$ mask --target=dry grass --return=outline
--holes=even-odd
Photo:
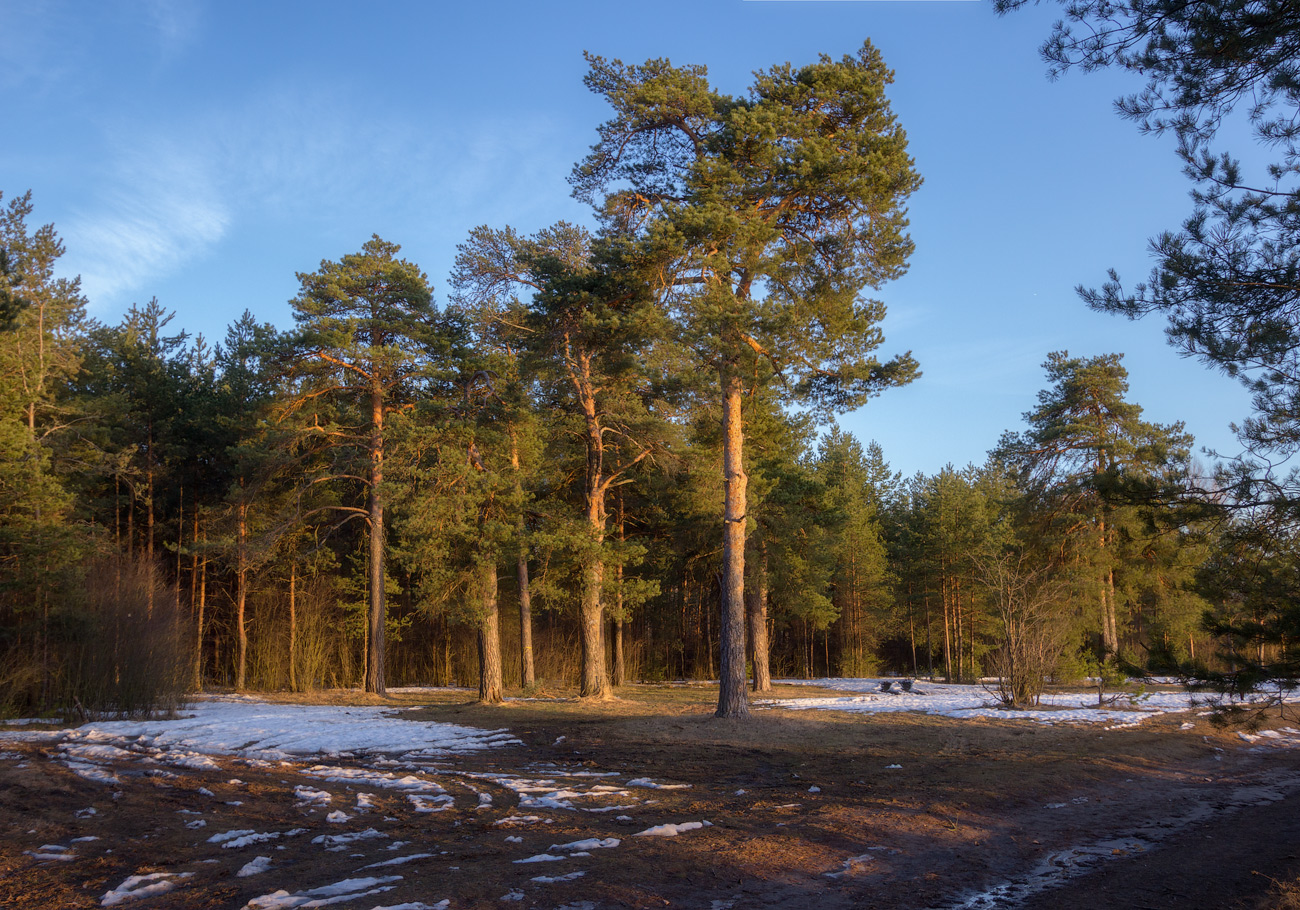
[[[1300,910],[1300,878],[1280,881],[1270,878],[1272,885],[1266,895],[1254,906],[1254,910]]]
[[[517,829],[525,844],[509,844],[495,822],[516,810],[509,794],[500,791],[489,811],[474,811],[461,793],[458,811],[414,817],[401,794],[380,793],[378,809],[354,823],[377,826],[414,850],[434,854],[381,903],[452,898],[454,907],[498,907],[500,895],[520,886],[529,893],[522,906],[545,910],[578,899],[605,907],[708,907],[712,901],[737,901],[736,908],[916,908],[1036,864],[1049,853],[1160,817],[1174,806],[1214,787],[1206,778],[1242,773],[1249,759],[1234,738],[1208,728],[1180,732],[1181,715],[1121,731],[898,714],[876,715],[759,709],[745,722],[714,719],[716,688],[705,683],[626,686],[617,699],[588,704],[563,688],[490,708],[476,704],[472,690],[418,690],[375,698],[352,690],[275,696],[278,702],[411,706],[405,717],[511,730],[525,745],[453,760],[452,772],[514,773],[545,767],[598,770],[691,785],[688,789],[654,791],[654,801],[629,811],[634,819],[561,811],[545,830]],[[291,785],[305,781],[294,768],[255,769],[226,759],[220,772],[186,771],[175,779],[124,774],[118,799],[28,746],[22,762],[0,760],[0,876],[23,883],[7,901],[21,908],[92,907],[107,888],[140,871],[195,870],[195,884],[169,896],[169,906],[202,910],[240,906],[255,894],[331,881],[390,854],[366,844],[364,859],[323,853],[305,837],[278,841],[275,877],[240,879],[233,874],[251,856],[203,845],[208,832],[232,829],[282,830],[301,825],[321,830],[321,813],[296,804]],[[589,860],[593,874],[578,882],[541,888],[526,883],[536,871],[515,861],[558,842],[594,836],[624,837],[624,846]],[[86,834],[98,835],[114,852],[79,863],[37,865],[22,851]],[[628,837],[648,825],[708,818],[714,826],[673,839]],[[869,866],[843,879],[828,879],[850,858],[871,853]],[[185,830],[186,810],[198,807],[212,820],[201,833]],[[336,807],[356,802],[343,786],[333,786]],[[102,810],[90,820],[75,820],[75,811],[93,803]],[[776,696],[816,694],[802,685],[777,690]]]

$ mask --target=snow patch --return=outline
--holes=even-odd
[[[666,837],[677,836],[678,834],[712,825],[710,821],[699,821],[697,822],[686,822],[678,824],[666,824],[655,826],[637,833],[632,836],[651,836]]]
[[[194,873],[171,873],[160,872],[143,875],[129,876],[116,888],[105,893],[101,899],[101,906],[108,907],[129,900],[165,893],[175,889],[181,880],[191,877]]]

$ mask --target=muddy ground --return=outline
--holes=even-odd
[[[313,760],[268,764],[218,757],[219,769],[165,766],[130,757],[103,763],[119,780],[108,785],[73,774],[55,744],[0,744],[0,908],[95,908],[130,876],[161,872],[179,876],[175,891],[121,902],[127,907],[219,908],[308,906],[330,895],[307,891],[349,879],[373,876],[384,890],[331,905],[369,909],[415,901],[461,908],[891,908],[1256,908],[1273,883],[1300,876],[1300,749],[1253,746],[1196,718],[1196,729],[1181,730],[1188,715],[1167,715],[1136,728],[1066,727],[895,714],[871,716],[759,709],[749,721],[719,721],[711,716],[714,693],[704,686],[634,686],[619,701],[593,707],[568,699],[513,701],[497,709],[466,704],[466,692],[397,693],[391,704],[438,702],[408,716],[512,731],[524,744],[446,760],[430,771],[450,794],[447,811],[421,812],[404,794],[312,777]],[[604,812],[520,809],[518,794],[491,774],[591,785],[643,778],[684,788],[645,790],[626,808]],[[619,839],[620,845],[553,862],[517,862],[585,838]],[[228,830],[277,835],[231,849],[209,838]],[[673,837],[633,837],[653,825],[711,822]],[[383,756],[331,757],[334,767],[374,767]],[[331,792],[330,805],[304,803],[296,786]],[[269,869],[256,875],[238,875],[257,855],[270,857]],[[341,808],[351,818],[331,824],[325,815]],[[354,693],[334,697],[375,704]]]

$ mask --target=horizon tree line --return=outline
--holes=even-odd
[[[517,640],[508,664],[525,690],[549,679],[575,680],[582,698],[603,699],[630,677],[706,676],[720,679],[718,717],[747,714],[747,674],[760,692],[777,676],[896,671],[966,682],[994,670],[1021,676],[1005,698],[1032,702],[1045,679],[1213,658],[1214,637],[1251,637],[1242,611],[1269,609],[1223,575],[1241,551],[1244,524],[1185,504],[1195,476],[1183,427],[1145,423],[1128,393],[1120,354],[1047,356],[1047,384],[1023,431],[1007,433],[985,463],[904,479],[891,472],[882,452],[835,427],[834,417],[920,375],[909,353],[881,361],[883,302],[863,296],[903,273],[912,248],[904,205],[920,181],[884,92],[893,77],[869,42],[857,55],[760,71],[744,97],[716,93],[703,67],[589,59],[588,86],[614,110],[571,179],[576,197],[594,206],[596,231],[560,223],[527,237],[508,227],[477,227],[458,249],[450,302],[436,306],[426,275],[381,237],[298,278],[293,331],[281,331],[246,312],[216,345],[168,327],[175,316],[156,301],[133,307],[116,327],[88,320],[78,281],[53,277],[63,247],[51,225],[29,229],[30,192],[0,210],[0,448],[0,567],[0,646],[8,709],[63,703],[89,710],[139,703],[84,669],[87,653],[111,651],[109,678],[125,679],[121,632],[149,628],[159,693],[208,684],[305,687],[354,683],[381,696],[390,682],[476,682],[482,702],[504,698],[503,635]],[[500,624],[502,596],[518,606],[518,628]],[[1279,646],[1261,630],[1258,656]],[[473,629],[472,654],[455,629]]]

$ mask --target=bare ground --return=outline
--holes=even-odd
[[[0,759],[0,908],[94,908],[129,876],[155,872],[190,873],[173,892],[130,902],[129,907],[236,908],[281,889],[292,894],[358,876],[403,876],[380,885],[391,890],[338,905],[361,908],[450,899],[450,908],[807,908],[1162,908],[1267,906],[1269,888],[1300,873],[1300,750],[1253,748],[1204,724],[1183,732],[1184,714],[1158,718],[1138,728],[1061,727],[894,714],[876,716],[761,710],[746,722],[712,718],[713,689],[687,686],[634,686],[619,700],[594,706],[567,699],[515,701],[494,709],[464,703],[465,692],[396,694],[391,704],[440,701],[408,716],[513,731],[525,744],[446,761],[436,773],[455,800],[451,811],[418,814],[403,794],[319,780],[305,773],[312,762],[260,765],[222,757],[220,771],[157,766],[133,758],[111,763],[120,782],[109,786],[74,775],[51,746],[2,745]],[[646,791],[629,809],[607,812],[519,810],[517,793],[479,774],[564,778],[575,772],[619,772],[615,783],[643,777],[689,788]],[[593,837],[621,839],[619,847],[557,862],[518,863],[555,845]],[[231,829],[280,834],[275,839],[229,850],[207,838]],[[712,825],[668,838],[630,836],[653,825],[708,820]],[[329,807],[302,804],[293,791],[303,784],[335,794]],[[334,851],[312,838],[373,830],[376,834]],[[241,878],[238,871],[258,854],[272,858],[268,872]],[[396,866],[364,867],[417,852],[432,855]],[[356,812],[357,790],[375,791],[374,807]],[[345,809],[353,818],[337,825],[324,821],[328,809]],[[66,848],[76,859],[51,860],[42,845]],[[498,824],[523,814],[545,816],[539,823]],[[332,760],[337,765],[372,764],[370,756]],[[575,872],[587,873],[569,881],[537,882]]]

